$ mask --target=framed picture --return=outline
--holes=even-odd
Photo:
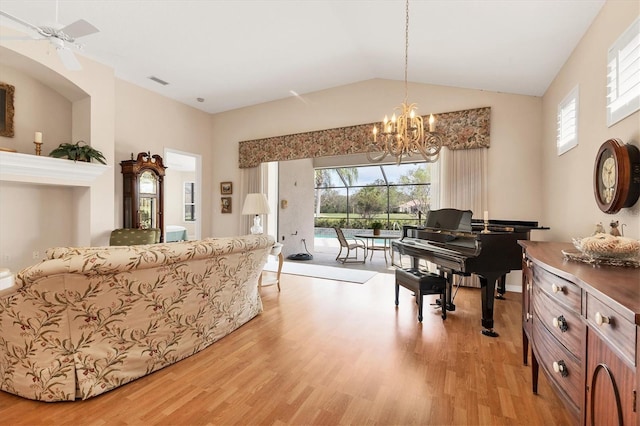
[[[221,213],[225,214],[226,213],[232,213],[232,198],[230,197],[221,197]]]
[[[9,137],[14,137],[14,97],[15,87],[5,83],[0,83],[0,136]]]
[[[232,193],[232,182],[221,182],[220,185],[221,194],[231,195]]]

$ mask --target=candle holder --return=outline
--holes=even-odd
[[[484,229],[480,232],[483,233],[490,233],[489,229],[488,228],[489,223],[488,220],[485,220],[484,223]]]
[[[38,142],[34,141],[35,147],[35,154],[38,156],[42,155],[41,154],[41,148],[43,143],[42,142]]]

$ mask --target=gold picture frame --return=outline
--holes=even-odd
[[[232,182],[221,182],[220,184],[220,188],[221,194],[230,195],[232,194]]]
[[[14,116],[15,112],[14,107],[14,101],[15,87],[5,83],[0,83],[0,136],[9,137],[14,137]]]
[[[224,214],[232,213],[232,198],[230,197],[221,197],[221,213]]]

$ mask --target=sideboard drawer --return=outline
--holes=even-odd
[[[609,344],[630,366],[635,367],[636,363],[636,347],[637,337],[635,324],[623,317],[620,313],[589,293],[587,295],[586,310],[587,320],[592,329],[600,333]]]
[[[583,388],[584,378],[580,361],[575,357],[549,333],[534,312],[533,331],[533,343],[539,365],[548,373],[547,375],[565,395],[565,400],[569,401],[574,412],[579,412],[581,408],[581,402],[583,398]]]
[[[582,350],[586,327],[585,323],[580,319],[579,315],[566,307],[560,304],[549,296],[539,288],[535,286],[533,300],[536,320],[542,322],[546,329],[578,359],[582,360]]]
[[[581,290],[577,285],[543,269],[534,263],[533,269],[534,281],[534,286],[537,286],[554,300],[564,305],[579,315],[581,312]]]

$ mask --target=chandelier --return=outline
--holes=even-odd
[[[368,160],[372,162],[380,162],[389,155],[396,157],[396,164],[400,164],[403,158],[419,154],[427,162],[434,162],[438,160],[440,150],[443,144],[443,138],[442,134],[434,132],[435,121],[432,114],[429,119],[429,129],[425,132],[423,117],[417,114],[417,107],[415,103],[408,104],[408,86],[407,82],[408,68],[409,22],[409,0],[406,0],[405,41],[405,56],[404,81],[405,93],[404,100],[400,106],[395,108],[399,115],[394,112],[390,120],[385,116],[379,131],[376,125],[373,129],[373,142],[369,144]]]

